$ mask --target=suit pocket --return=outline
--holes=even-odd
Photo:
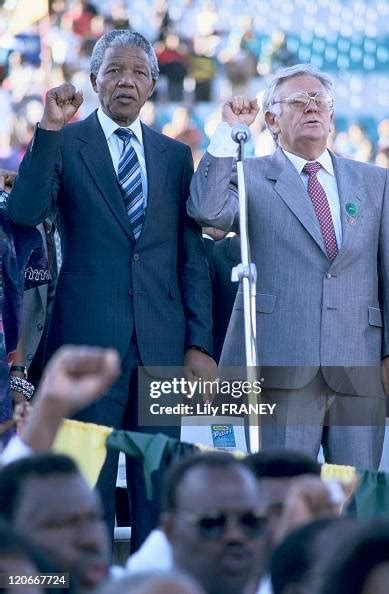
[[[276,299],[276,296],[271,294],[260,294],[262,293],[256,295],[256,311],[260,313],[271,313],[274,311]],[[239,310],[243,310],[243,292],[238,292],[235,304],[234,309]]]
[[[369,325],[378,327],[382,327],[382,321],[381,312],[379,308],[373,307],[368,307],[368,317]]]

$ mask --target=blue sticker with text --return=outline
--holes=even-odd
[[[213,444],[214,448],[235,448],[236,444],[234,430],[234,426],[231,424],[212,424],[211,429]]]

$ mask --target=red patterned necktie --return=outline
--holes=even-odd
[[[317,179],[317,174],[321,167],[320,163],[316,162],[307,162],[302,171],[308,175],[308,185],[307,190],[313,205],[317,217],[319,222],[327,254],[331,261],[335,258],[338,253],[338,249],[335,231],[331,213],[327,197],[323,187]]]

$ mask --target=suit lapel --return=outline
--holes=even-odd
[[[117,178],[113,165],[107,142],[97,117],[96,111],[84,121],[80,130],[79,139],[81,142],[80,153],[98,188],[102,197],[113,214],[127,235],[134,240]]]
[[[327,256],[326,252],[320,226],[313,207],[303,183],[295,167],[284,154],[280,148],[278,148],[271,159],[267,174],[267,178],[276,181],[274,188],[280,197],[287,205],[314,240]]]
[[[165,143],[162,136],[151,129],[142,123],[142,129],[147,175],[148,188],[147,191],[147,205],[144,223],[141,234],[138,241],[142,240],[143,235],[147,236],[147,228],[155,229],[161,221],[161,198],[164,193],[160,190],[164,187],[168,168],[168,157]]]
[[[350,166],[350,162],[344,159],[338,158],[331,154],[334,166],[334,170],[337,182],[340,205],[341,220],[342,228],[342,244],[339,256],[350,246],[356,237],[360,228],[360,220],[363,213],[363,199],[366,194],[364,190],[364,183],[363,179],[356,169]]]

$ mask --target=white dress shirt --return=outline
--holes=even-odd
[[[342,232],[340,210],[340,204],[337,184],[334,172],[333,163],[330,154],[327,149],[314,161],[320,163],[321,167],[317,174],[317,179],[322,186],[326,194],[328,201],[334,226],[338,248],[342,246]],[[307,160],[294,154],[282,149],[284,153],[295,167],[307,189],[308,184],[308,175],[302,172]]]
[[[332,161],[330,154],[327,149],[315,160],[320,163],[322,167],[318,172],[317,177],[327,196],[334,226],[338,248],[342,246],[342,233],[339,196],[337,184]],[[231,127],[225,122],[218,123],[218,125],[207,149],[210,154],[216,157],[235,157],[237,152],[237,144],[231,139]],[[306,189],[308,184],[308,175],[302,173],[302,169],[308,161],[283,149],[284,153],[294,166],[298,172]]]
[[[101,107],[97,110],[97,116],[106,139],[116,174],[118,173],[119,160],[123,149],[123,141],[114,132],[121,127],[104,113]],[[134,135],[131,139],[131,143],[137,155],[140,166],[143,192],[144,208],[147,206],[147,191],[148,187],[147,182],[147,173],[144,149],[142,129],[139,116],[133,123],[126,127],[133,132]]]
[[[131,574],[146,571],[170,571],[173,567],[173,558],[172,549],[166,535],[162,530],[157,528],[152,531],[146,539],[138,551],[132,554],[128,559],[126,563],[126,571]]]

